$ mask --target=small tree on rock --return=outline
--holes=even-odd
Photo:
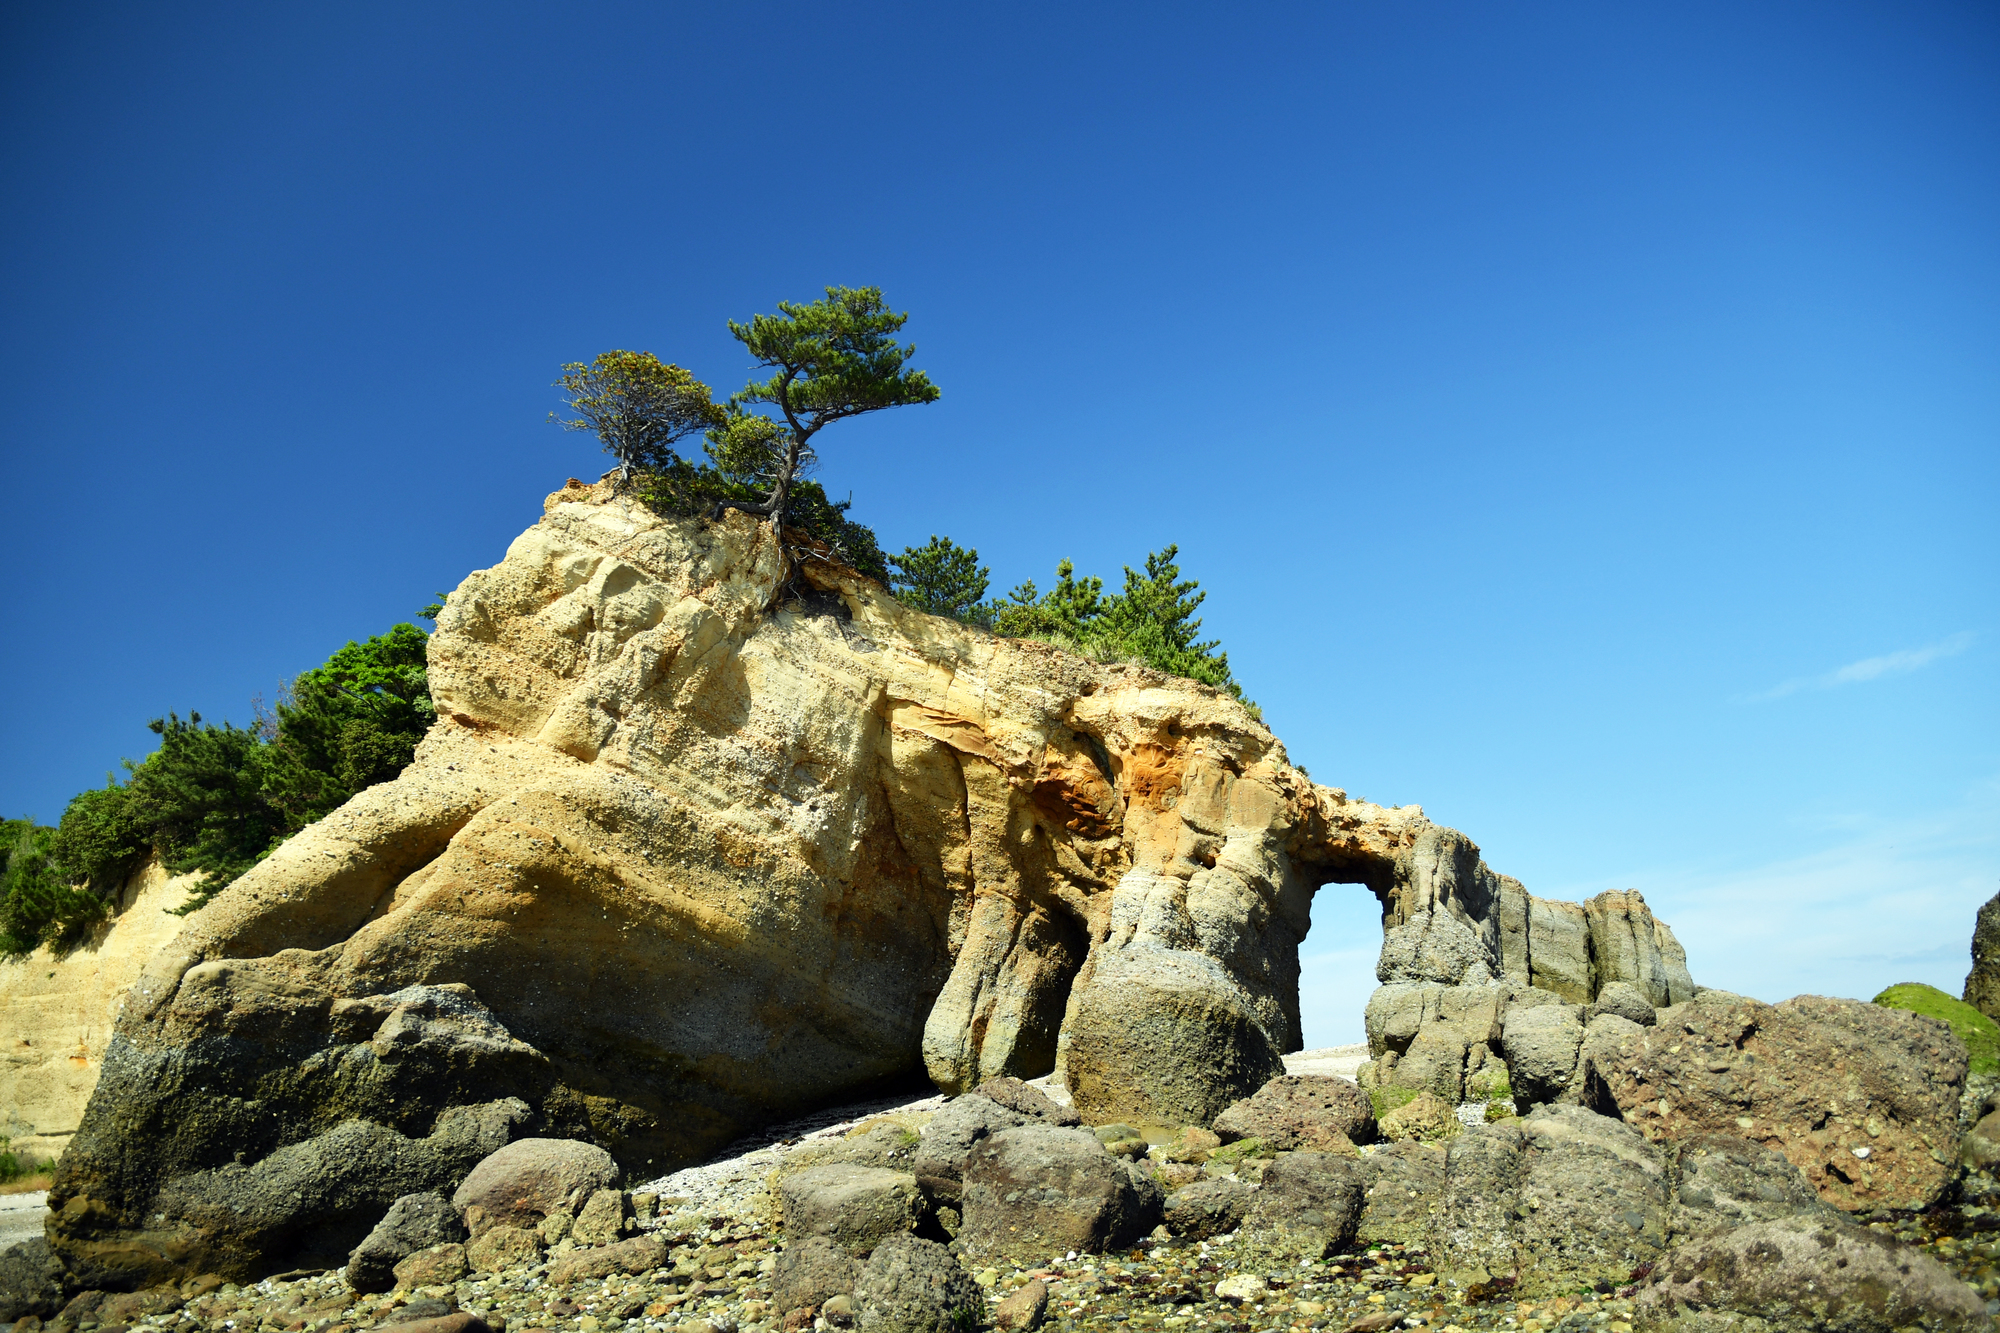
[[[568,430],[593,430],[619,461],[619,483],[627,482],[633,469],[663,469],[675,462],[674,444],[687,436],[723,426],[728,419],[707,386],[679,366],[663,363],[651,353],[616,350],[599,355],[591,364],[568,363],[555,386],[564,390],[575,418],[565,419],[553,413],[550,418]]]
[[[929,614],[965,619],[978,612],[988,586],[990,569],[979,566],[977,550],[959,547],[950,539],[932,535],[925,548],[909,547],[888,562],[894,568],[893,587],[898,599]]]
[[[894,339],[909,317],[886,309],[879,288],[826,288],[826,299],[803,304],[779,302],[780,315],[754,315],[748,325],[729,321],[729,330],[772,375],[764,381],[754,380],[729,400],[727,419],[710,432],[717,459],[739,475],[755,475],[770,488],[761,500],[724,500],[717,505],[769,518],[775,533],[784,525],[794,482],[816,461],[811,442],[819,430],[837,420],[887,408],[936,401],[940,392],[924,372],[905,368],[915,346],[899,346]],[[776,406],[782,422],[748,410],[755,403]]]

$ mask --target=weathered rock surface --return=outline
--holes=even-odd
[[[1278,1152],[1302,1149],[1324,1150],[1340,1143],[1354,1144],[1374,1141],[1376,1127],[1373,1109],[1366,1095],[1351,1080],[1329,1075],[1285,1075],[1269,1081],[1252,1096],[1229,1106],[1214,1122],[1215,1132],[1227,1141],[1256,1136]]]
[[[1653,1026],[1657,1021],[1657,1009],[1636,986],[1624,981],[1612,981],[1601,987],[1596,998],[1588,1007],[1586,1019],[1594,1019],[1602,1015],[1609,1014],[1643,1026]]]
[[[1000,1077],[986,1080],[974,1089],[975,1093],[1027,1119],[1063,1127],[1073,1127],[1081,1124],[1081,1117],[1073,1108],[1057,1103],[1039,1089],[1018,1078]]]
[[[1773,1006],[1722,992],[1711,992],[1661,1012],[1657,1027],[1630,1030],[1617,1043],[1589,1053],[1586,1080],[1600,1109],[1614,1110],[1653,1141],[1671,1141],[1709,1132],[1735,1135],[1769,1146],[1793,1162],[1827,1202],[1846,1211],[1880,1207],[1924,1208],[1941,1196],[1956,1169],[1959,1103],[1968,1065],[1964,1046],[1942,1021],[1857,1001],[1804,996]]]
[[[64,1150],[80,1122],[100,1072],[124,996],[150,957],[179,932],[184,919],[173,914],[200,876],[171,877],[154,861],[136,870],[116,895],[111,916],[97,924],[77,947],[59,952],[45,945],[19,957],[0,958],[0,1032],[8,1035],[0,1070],[0,1133],[16,1152],[51,1160]]]
[[[652,1271],[666,1262],[670,1248],[656,1236],[642,1235],[609,1245],[572,1253],[550,1266],[549,1281],[557,1285],[603,1277],[615,1273],[638,1274]]]
[[[394,1266],[411,1253],[436,1245],[462,1241],[468,1236],[459,1215],[446,1198],[433,1190],[400,1197],[349,1256],[346,1272],[349,1284],[358,1292],[381,1292],[394,1287]]]
[[[772,1276],[773,1305],[781,1315],[802,1308],[816,1308],[833,1296],[852,1292],[860,1272],[860,1264],[843,1248],[822,1235],[791,1241],[777,1258]]]
[[[1527,1117],[1477,1127],[1455,1140],[1447,1151],[1443,1197],[1436,1225],[1438,1271],[1467,1284],[1502,1276],[1515,1278],[1522,1296],[1539,1296],[1607,1280],[1621,1283],[1634,1269],[1657,1258],[1668,1244],[1668,1178],[1663,1156],[1632,1128],[1579,1107],[1539,1107]]]
[[[981,1141],[965,1159],[963,1183],[963,1224],[958,1238],[967,1256],[1027,1259],[1074,1251],[1095,1252],[1130,1244],[1160,1223],[1164,1195],[1158,1183],[1127,1161],[1111,1154],[1086,1130],[1031,1124],[1001,1131]]]
[[[578,1140],[527,1138],[509,1144],[480,1160],[457,1187],[451,1201],[474,1237],[495,1226],[534,1227],[547,1216],[560,1210],[575,1215],[589,1198],[599,1190],[618,1183],[619,1171],[616,1162],[601,1148]]]
[[[1773,1149],[1733,1135],[1698,1135],[1674,1145],[1672,1156],[1672,1213],[1669,1226],[1677,1240],[1765,1221],[1790,1219],[1800,1224],[1836,1220],[1839,1215],[1824,1203],[1796,1167]]]
[[[1380,1136],[1391,1141],[1419,1140],[1433,1142],[1456,1136],[1461,1128],[1453,1107],[1428,1093],[1424,1093],[1383,1116],[1378,1125]]]
[[[887,1236],[911,1231],[924,1213],[915,1175],[872,1167],[836,1163],[814,1168],[785,1179],[780,1187],[786,1236],[799,1239],[822,1235],[856,1256],[870,1252]]]
[[[1963,989],[1962,1000],[1990,1017],[2000,1019],[2000,894],[1996,894],[1981,907],[1977,915],[1971,944],[1972,966]]]
[[[1175,1191],[1165,1199],[1163,1221],[1170,1231],[1186,1240],[1199,1241],[1236,1230],[1246,1215],[1253,1193],[1251,1186],[1238,1180],[1217,1178],[1198,1181]]]
[[[1076,1108],[1091,1122],[1201,1123],[1279,1074],[1278,1053],[1298,1046],[1297,949],[1319,884],[1365,883],[1385,905],[1385,976],[1443,983],[1624,978],[1663,1004],[1683,981],[1678,948],[1632,894],[1582,917],[1583,961],[1563,961],[1564,933],[1540,928],[1524,890],[1486,869],[1464,835],[1308,782],[1268,731],[1226,694],[1133,666],[1106,666],[916,613],[848,569],[808,558],[782,599],[769,528],[733,512],[717,524],[659,519],[601,487],[574,485],[550,498],[544,519],[449,597],[429,649],[438,721],[409,768],[291,839],[189,920],[133,985],[99,1085],[56,1180],[54,1245],[90,1281],[134,1286],[183,1273],[211,1249],[175,1183],[239,1162],[248,1170],[351,1119],[418,1141],[447,1113],[515,1097],[528,1112],[514,1132],[599,1142],[628,1169],[659,1173],[699,1158],[753,1126],[924,1072],[947,1091],[1061,1067]],[[232,1270],[245,1274],[303,1263],[295,1234],[231,1232]],[[397,1194],[450,1184],[427,1177],[369,1200],[377,1214]]]
[[[1353,1240],[1363,1208],[1363,1172],[1352,1160],[1330,1153],[1298,1151],[1279,1155],[1266,1170],[1243,1222],[1244,1239],[1258,1250],[1281,1260],[1318,1259]]]
[[[1930,1257],[1890,1239],[1847,1223],[1786,1221],[1758,1222],[1677,1246],[1661,1261],[1635,1301],[1634,1327],[1652,1333],[1801,1333],[1889,1333],[1898,1329],[1986,1331],[1992,1325],[1979,1296]]]
[[[915,1152],[913,1169],[921,1184],[933,1197],[955,1200],[959,1197],[964,1161],[975,1145],[992,1134],[1029,1123],[1028,1118],[976,1093],[953,1098],[931,1119]]]
[[[855,1325],[865,1333],[957,1333],[980,1324],[985,1314],[984,1292],[944,1246],[905,1234],[885,1240],[863,1267],[854,1289]]]
[[[1410,1139],[1385,1145],[1359,1159],[1363,1190],[1363,1206],[1354,1237],[1364,1243],[1422,1244],[1428,1242],[1443,1195],[1446,1151],[1441,1147]]]
[[[1034,1329],[1044,1321],[1049,1303],[1049,1288],[1042,1279],[1032,1279],[998,1302],[994,1310],[993,1326],[1004,1333]]]
[[[54,1315],[64,1304],[60,1265],[44,1238],[35,1238],[0,1250],[0,1322],[11,1322],[29,1316]]]
[[[1512,1008],[1506,1014],[1502,1038],[1517,1104],[1524,1107],[1556,1101],[1565,1094],[1575,1077],[1584,1027],[1575,1008],[1565,1004]]]
[[[392,1286],[406,1290],[453,1284],[473,1270],[465,1246],[455,1242],[445,1242],[417,1249],[403,1256],[392,1267]],[[491,1236],[513,1229],[503,1228],[487,1234]]]

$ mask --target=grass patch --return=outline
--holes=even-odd
[[[2000,1073],[2000,1025],[1975,1008],[1930,985],[1919,983],[1904,983],[1889,987],[1875,997],[1873,1003],[1884,1007],[1900,1009],[1943,1020],[1948,1023],[1967,1048],[1970,1058],[1970,1072],[1978,1074]]]
[[[0,1194],[13,1194],[48,1189],[51,1183],[53,1163],[36,1158],[27,1153],[14,1151],[9,1140],[0,1137]]]

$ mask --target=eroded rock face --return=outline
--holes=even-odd
[[[1268,731],[1224,693],[1132,666],[1106,666],[914,612],[847,568],[809,559],[782,593],[769,529],[737,513],[716,524],[662,520],[598,487],[572,484],[494,568],[472,574],[448,600],[429,650],[438,721],[410,768],[299,834],[201,910],[135,981],[101,1083],[57,1177],[55,1247],[105,1285],[142,1285],[182,1273],[200,1241],[180,1181],[267,1159],[354,1120],[422,1140],[445,1113],[515,1098],[526,1110],[508,1133],[595,1141],[630,1171],[658,1174],[707,1154],[757,1124],[924,1075],[951,1092],[1060,1067],[1087,1121],[1196,1125],[1265,1084],[1298,1041],[1297,954],[1315,888],[1330,881],[1366,884],[1385,904],[1385,954],[1431,985],[1624,975],[1665,1003],[1685,976],[1670,936],[1634,902],[1537,935],[1525,890],[1489,871],[1464,835],[1309,782]],[[239,1254],[245,1272],[299,1265],[279,1227]],[[399,1181],[392,1197],[453,1180]]]
[[[1962,999],[1989,1017],[2000,1017],[2000,894],[1996,894],[1983,905],[1978,912],[1971,944],[1972,966],[1964,986]]]
[[[1922,1208],[1939,1199],[1956,1170],[1959,1104],[1968,1065],[1964,1046],[1942,1021],[1858,1001],[1802,996],[1775,1006],[1723,992],[1708,992],[1688,1003],[1663,1010],[1655,1027],[1625,1026],[1616,1042],[1585,1041],[1589,1093],[1655,1142],[1719,1132],[1759,1142],[1786,1156],[1829,1204],[1847,1211],[1879,1207]]]
[[[1658,1258],[1669,1241],[1669,1177],[1664,1157],[1630,1127],[1578,1107],[1542,1107],[1527,1117],[1478,1127],[1455,1140],[1447,1150],[1443,1199],[1436,1221],[1438,1271],[1464,1283],[1515,1276],[1520,1294],[1536,1296],[1605,1280],[1621,1281],[1634,1269]]]
[[[1866,1333],[1919,1328],[1929,1333],[1990,1329],[1991,1322],[1977,1293],[1927,1254],[1846,1222],[1789,1220],[1754,1223],[1679,1245],[1658,1264],[1650,1282],[1635,1298],[1634,1327],[1650,1333],[1810,1333],[1830,1329]]]
[[[967,1157],[964,1168],[963,1225],[958,1238],[967,1255],[985,1259],[1005,1258],[1022,1261],[1070,1251],[1093,1253],[1133,1243],[1160,1223],[1164,1196],[1159,1184],[1124,1159],[1113,1156],[1086,1130],[1031,1124],[998,1132],[980,1142]]]

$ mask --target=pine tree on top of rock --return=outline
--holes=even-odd
[[[925,547],[906,547],[901,555],[888,560],[894,571],[892,587],[900,601],[930,614],[965,619],[977,615],[988,586],[990,569],[979,566],[977,549],[959,547],[951,538],[932,535]]]
[[[825,300],[803,303],[779,302],[780,315],[754,315],[748,325],[730,321],[729,330],[751,353],[759,365],[774,371],[767,380],[753,380],[729,400],[727,420],[709,434],[719,461],[726,457],[738,475],[756,474],[769,485],[761,500],[721,500],[715,512],[730,508],[769,518],[775,533],[784,526],[795,480],[815,464],[812,436],[834,421],[886,408],[934,402],[941,394],[924,372],[905,367],[916,347],[894,341],[909,316],[887,310],[879,288],[827,287]],[[777,407],[783,421],[749,411],[759,403]]]

